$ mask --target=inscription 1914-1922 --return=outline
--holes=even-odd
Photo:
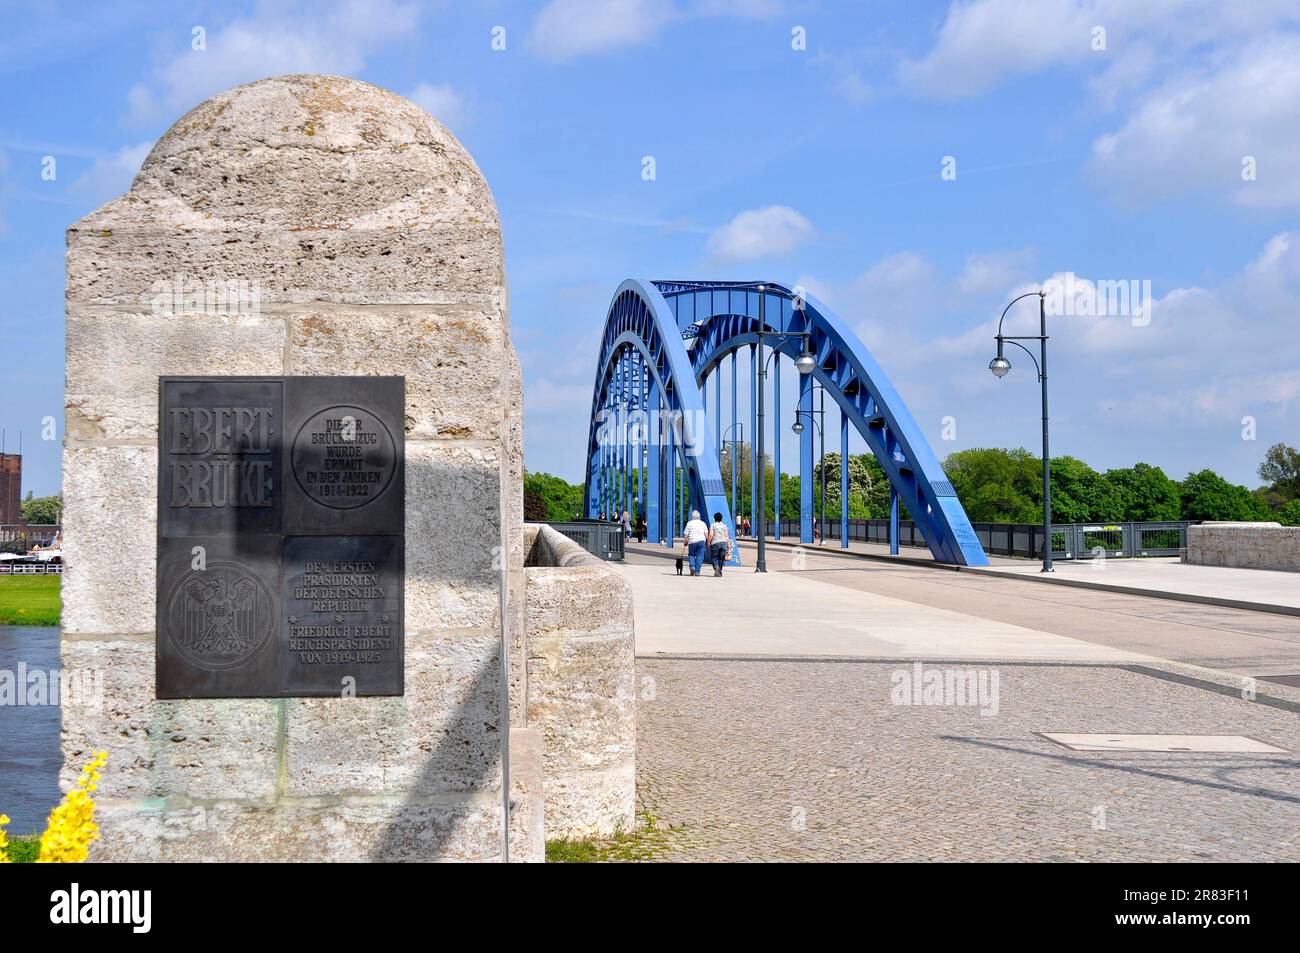
[[[391,695],[403,692],[404,460],[404,379],[399,377],[245,378],[160,378],[157,695],[161,698]]]

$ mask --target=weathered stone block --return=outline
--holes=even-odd
[[[101,839],[91,847],[90,860],[97,862],[204,862],[216,858],[235,863],[261,862],[470,861],[496,862],[501,856],[502,807],[498,798],[395,798],[286,801],[274,804],[219,800],[201,803],[178,798],[148,802],[109,802],[99,805]]]
[[[156,292],[157,283],[181,275],[189,282],[245,281],[257,287],[262,306],[322,301],[407,304],[423,303],[433,297],[449,301],[452,293],[473,293],[483,300],[494,300],[492,289],[501,285],[498,232],[484,228],[451,226],[414,230],[391,227],[364,229],[227,232],[211,221],[187,227],[179,211],[175,220],[164,218],[161,224],[100,220],[97,212],[68,231],[68,301],[145,308]],[[119,208],[121,215],[137,206]]]
[[[311,796],[410,792],[422,794],[500,789],[501,779],[501,746],[500,719],[501,664],[498,633],[489,631],[410,634],[406,644],[406,695],[399,698],[296,698],[286,700],[284,793],[290,796]]]
[[[347,374],[404,375],[406,379],[407,438],[496,440],[499,435],[502,417],[499,395],[505,358],[505,333],[499,316],[472,305],[416,306],[405,310],[385,308],[324,310],[316,307],[292,318],[289,362],[285,373],[307,375]]]
[[[635,820],[635,718],[636,688],[634,630],[630,589],[625,578],[549,526],[527,527],[525,543],[531,556],[525,571],[528,646],[527,691],[527,724],[543,733],[545,773],[546,829],[548,838],[607,836],[618,830],[630,830]]]
[[[612,763],[632,759],[635,754],[635,654],[630,626],[609,637],[566,633],[530,637],[528,676],[529,692],[528,723],[543,729],[549,761],[558,771],[571,767],[603,767]]]
[[[154,699],[154,645],[150,639],[114,640],[64,640],[61,649],[63,669],[83,677],[90,673],[103,687],[101,698],[88,697],[74,704],[65,702],[62,733],[63,767],[60,780],[66,790],[98,750],[109,754],[97,795],[110,799],[156,797],[179,793],[199,797],[271,797],[276,791],[278,769],[279,702],[272,699],[229,699],[158,701]]]
[[[62,631],[65,636],[86,633],[151,633],[154,628],[155,585],[154,577],[156,506],[156,448],[67,446],[63,454],[64,536],[65,571],[62,583]]]
[[[509,740],[510,762],[510,799],[509,854],[511,862],[545,862],[544,782],[543,739],[536,730],[515,727],[510,730]]]
[[[1285,527],[1270,522],[1252,523],[1212,522],[1188,526],[1186,562],[1197,565],[1203,565],[1300,572],[1300,527]]]
[[[499,625],[501,572],[500,450],[496,447],[449,446],[409,441],[406,448],[406,566],[405,617],[407,630],[493,627]]]
[[[148,311],[129,313],[96,307],[69,307],[67,318],[67,434],[76,440],[157,440],[159,375],[280,375],[283,371],[285,324],[281,318],[231,315],[156,315]]]

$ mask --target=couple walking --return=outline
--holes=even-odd
[[[698,510],[693,510],[683,530],[683,540],[689,557],[690,575],[700,576],[703,562],[707,552],[715,576],[723,576],[723,566],[732,555],[732,542],[728,528],[720,512],[714,512],[712,525],[705,525]]]

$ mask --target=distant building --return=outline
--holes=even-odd
[[[0,457],[0,524],[18,524],[21,520],[21,488],[22,460],[21,455],[4,453]]]

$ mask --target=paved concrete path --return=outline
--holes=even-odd
[[[1115,558],[1096,560],[1054,560],[1054,576],[1046,577],[1040,572],[1041,561],[990,555],[990,566],[963,570],[970,572],[998,572],[1041,583],[1064,582],[1082,583],[1088,586],[1141,590],[1190,601],[1207,600],[1246,606],[1271,606],[1300,615],[1300,573],[1185,564],[1175,557]],[[890,556],[887,545],[851,541],[847,549],[841,547],[837,539],[824,545],[804,547],[810,552],[865,555],[906,562],[928,563],[932,560],[927,549],[920,547],[901,547],[898,556]],[[778,551],[799,544],[788,536],[774,546]]]
[[[1071,581],[1089,585],[1151,591],[1166,596],[1179,596],[1293,609],[1300,616],[1300,573],[1184,564],[1176,558],[1111,559],[1077,561],[1054,561],[1055,581]],[[986,570],[1007,575],[1033,578],[1042,576],[1040,564],[999,560]]]
[[[676,576],[671,555],[661,547],[632,545],[622,569],[634,587],[641,700],[638,710],[638,794],[664,834],[662,858],[678,860],[1300,860],[1300,689],[1245,677],[1300,673],[1300,618],[1060,586],[1031,585],[1007,576],[937,571],[907,560],[884,561],[809,549],[770,548],[768,574],[754,575],[752,543],[744,543],[746,567],[719,578]],[[1285,748],[1283,755],[1071,752],[1036,734],[1053,731],[1248,735]],[[929,671],[975,672],[998,683],[996,711],[963,704],[900,705],[893,691],[918,663]]]
[[[625,568],[637,593],[638,652],[715,652],[874,656],[935,657],[951,650],[951,657],[1099,660],[1158,658],[1249,676],[1300,673],[1300,618],[1281,615],[1067,587],[1034,585],[994,575],[946,572],[907,561],[874,560],[825,550],[768,547],[768,575],[753,574],[754,543],[741,543],[745,567],[729,570],[724,577],[675,577],[671,555],[661,547],[631,544]],[[712,602],[711,614],[738,622],[703,633],[684,625],[690,606]],[[811,629],[800,622],[806,618],[828,618],[832,624]]]
[[[707,571],[701,577],[677,576],[671,558],[635,553],[623,567],[634,587],[637,653],[751,654],[891,658],[1070,660],[1132,660],[1141,654],[875,593],[833,584],[811,572],[773,571],[761,576],[747,568],[725,573],[720,580]]]
[[[1071,752],[1034,734],[1040,731],[1107,731],[1250,734],[1294,752],[1300,749],[1300,720],[1294,712],[1275,710],[1148,674],[1109,666],[998,665],[1000,704],[992,716],[970,706],[899,706],[890,702],[895,673],[911,666],[871,661],[643,659],[637,665],[642,685],[653,679],[653,697],[638,704],[638,788],[640,800],[664,833],[661,859],[679,861],[1300,861],[1300,763],[1294,754],[1130,754]]]

